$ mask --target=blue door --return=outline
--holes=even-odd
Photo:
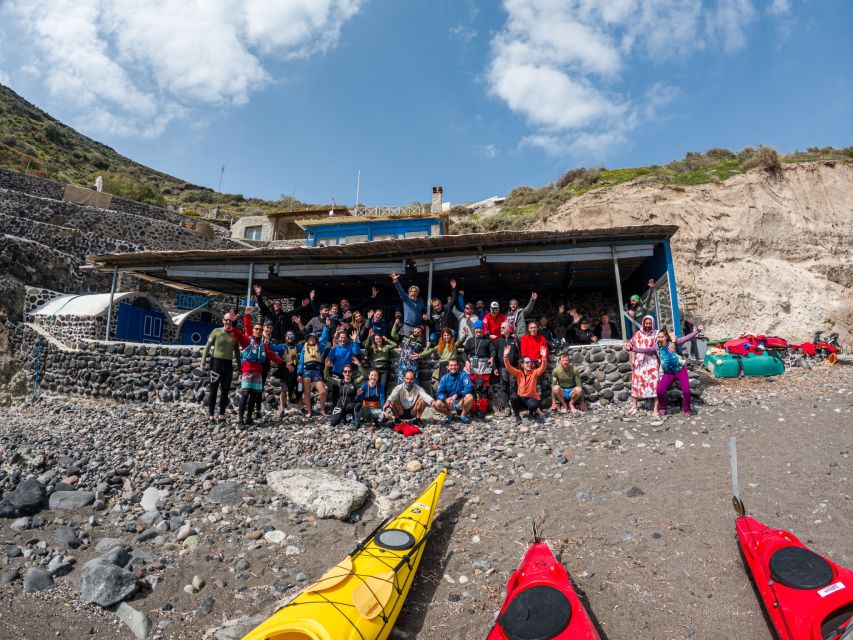
[[[209,335],[217,325],[210,322],[198,321],[188,321],[183,322],[181,334],[181,344],[201,345],[205,344]]]
[[[163,313],[128,304],[119,304],[115,334],[117,340],[132,342],[153,343],[162,343],[164,318]]]

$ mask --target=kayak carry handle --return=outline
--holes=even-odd
[[[738,517],[742,517],[746,514],[745,507],[743,502],[738,496],[733,496],[732,501],[734,509]]]

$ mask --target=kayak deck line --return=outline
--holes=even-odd
[[[336,566],[344,565],[343,572],[349,558],[353,570],[348,574],[336,573],[334,566],[313,584],[298,594],[275,613],[244,637],[244,640],[386,640],[409,592],[431,531],[447,472],[445,468],[419,496],[396,516],[386,518],[355,546],[354,551]]]

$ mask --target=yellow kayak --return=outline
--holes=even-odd
[[[394,518],[383,522],[343,560],[269,618],[245,636],[242,640],[382,640],[388,638],[409,591],[424,550],[424,544],[431,527],[447,473],[444,469],[424,492],[407,508]]]

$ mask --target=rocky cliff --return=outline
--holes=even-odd
[[[717,337],[738,335],[744,332],[763,332],[799,339],[810,338],[814,330],[838,330],[846,342],[853,336],[853,165],[838,163],[785,164],[777,173],[757,170],[716,183],[693,186],[673,186],[645,183],[640,179],[603,191],[592,191],[566,203],[537,222],[534,228],[559,230],[637,224],[678,224],[680,229],[672,241],[682,306],[687,316],[705,324],[707,334]]]

